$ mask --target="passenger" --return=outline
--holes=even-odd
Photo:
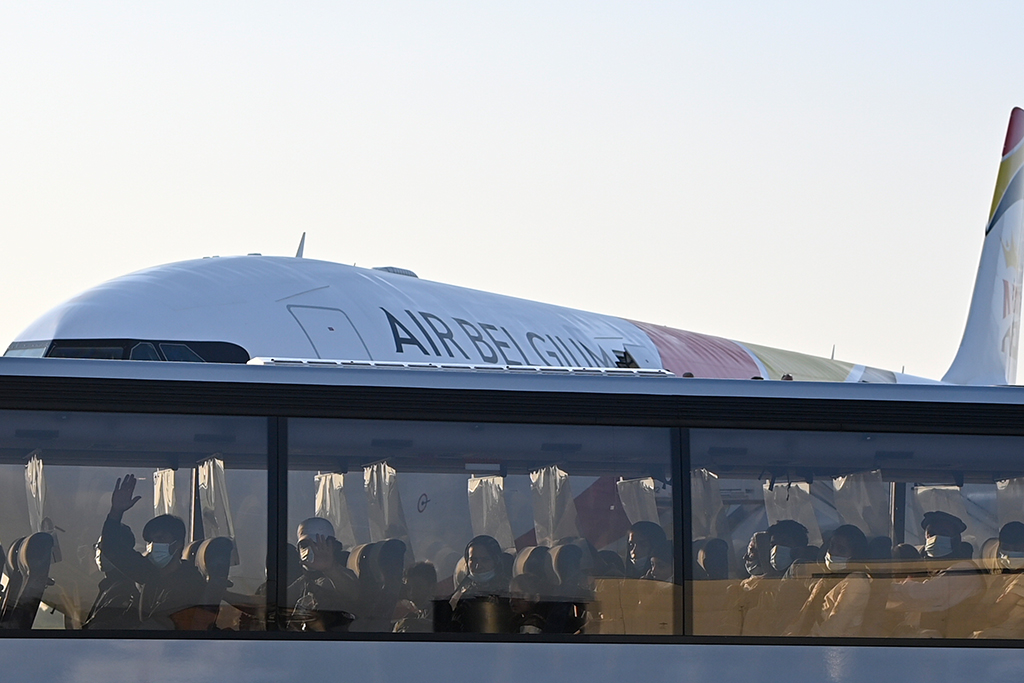
[[[393,631],[396,609],[403,590],[403,574],[405,562],[406,545],[403,541],[393,538],[371,544],[366,549],[367,556],[358,576],[361,594],[361,604],[359,613],[359,619],[353,628],[359,631]]]
[[[652,549],[657,545],[666,542],[666,535],[661,526],[653,522],[643,521],[631,525],[627,539],[626,574],[627,578],[642,578],[650,569],[650,557]]]
[[[849,637],[860,635],[864,617],[871,591],[870,580],[863,567],[868,555],[868,542],[863,532],[854,525],[842,525],[833,532],[828,544],[824,559],[827,575],[816,580],[796,622],[788,631],[788,635],[799,635]]]
[[[890,594],[890,603],[895,603],[907,614],[897,635],[914,635],[928,637],[969,637],[973,630],[969,616],[985,587],[979,568],[971,560],[958,557],[961,540],[960,536],[967,527],[958,517],[942,511],[931,511],[924,514],[921,525],[925,533],[924,557],[927,561],[924,566],[926,576],[922,579],[908,578],[893,585]]]
[[[290,614],[286,615],[289,630],[338,632],[346,632],[355,618],[352,612],[359,600],[359,585],[355,574],[337,562],[337,547],[341,544],[335,539],[333,526],[327,519],[312,517],[301,522],[297,529],[299,557],[303,572],[288,588],[287,594],[288,604],[294,606]]]
[[[95,545],[95,553],[96,565],[105,576],[99,583],[99,592],[82,626],[85,630],[114,629],[133,629],[139,627],[139,594],[136,585],[115,567],[102,551],[102,536]],[[121,524],[118,532],[124,536],[120,544],[134,548],[136,538],[128,526]]]
[[[505,557],[498,543],[493,537],[482,535],[474,538],[467,544],[464,557],[468,572],[450,599],[452,629],[459,632],[500,633],[508,632],[511,616],[508,594],[510,577],[505,568]]]
[[[134,495],[136,478],[130,474],[118,479],[111,497],[110,510],[104,523],[101,539],[102,552],[118,570],[137,585],[139,592],[139,628],[193,630],[207,626],[201,606],[204,596],[205,582],[195,567],[180,560],[185,544],[185,526],[183,520],[170,515],[161,515],[150,520],[143,529],[143,538],[148,543],[145,555],[135,551],[130,539],[122,530],[122,516],[142,498]]]
[[[769,538],[767,532],[756,532],[752,536],[743,559],[744,563],[744,568],[749,577],[762,577],[766,575],[770,564],[770,551]]]
[[[510,605],[512,616],[510,632],[520,634],[528,634],[532,635],[547,632],[547,617],[542,598],[543,584],[537,576],[530,574],[520,574],[512,579],[510,585]]]
[[[713,538],[706,541],[698,552],[698,563],[709,580],[725,580],[729,578],[729,550],[728,543],[720,538]]]
[[[595,576],[607,578],[625,578],[625,565],[621,556],[617,553],[611,550],[603,550],[598,552],[598,564],[595,570]]]
[[[652,580],[666,582],[672,582],[674,578],[674,555],[671,544],[667,542],[658,544],[652,548],[650,559],[650,569],[642,578],[648,580]]]
[[[437,589],[437,571],[432,563],[423,561],[415,564],[405,571],[403,583],[403,596],[396,607],[394,632],[433,632],[434,614],[433,600]]]
[[[741,591],[737,597],[738,606],[742,616],[742,635],[781,635],[789,624],[797,617],[809,594],[810,585],[807,581],[793,580],[778,581],[786,576],[795,561],[804,562],[809,553],[807,528],[793,520],[779,520],[761,535],[755,534],[748,549],[746,560],[748,571],[760,571],[741,583]]]
[[[980,604],[977,612],[978,622],[988,626],[973,633],[974,638],[1007,638],[1020,639],[1024,633],[1024,523],[1013,521],[1003,526],[999,533],[996,560],[998,568],[984,600]]]
[[[770,568],[769,575],[781,576],[785,574],[796,561],[805,562],[811,561],[815,553],[812,547],[808,545],[808,529],[801,524],[793,520],[780,520],[768,528],[770,555]]]

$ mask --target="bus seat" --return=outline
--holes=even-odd
[[[14,559],[23,577],[18,594],[11,594],[5,602],[5,609],[9,602],[13,601],[11,609],[5,611],[2,621],[3,628],[31,629],[35,619],[44,590],[51,582],[49,577],[54,541],[53,534],[39,532],[20,540]]]

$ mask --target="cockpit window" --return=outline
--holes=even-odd
[[[39,358],[44,356],[49,343],[46,341],[32,341],[28,342],[12,342],[4,354],[5,357],[30,357]]]
[[[167,343],[161,343],[160,348],[167,361],[188,362],[205,362],[205,360],[185,344]]]
[[[123,347],[117,346],[53,346],[47,355],[48,357],[65,358],[92,359],[123,359],[124,355],[124,351]]]
[[[146,342],[142,342],[132,347],[129,358],[131,360],[159,361],[162,360],[153,344]]]
[[[227,363],[246,363],[251,356],[244,348],[234,343],[218,341],[153,340],[131,339],[60,339],[51,341],[15,342],[8,347],[6,356],[28,356],[41,357],[120,359],[156,361]]]

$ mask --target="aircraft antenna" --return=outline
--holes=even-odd
[[[832,350],[830,358],[832,360],[834,360],[836,346],[833,344]]]
[[[306,234],[307,233],[303,232],[298,247],[295,257],[298,258],[303,258],[304,245]]]

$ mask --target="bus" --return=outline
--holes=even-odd
[[[144,363],[112,360],[0,358],[0,535],[5,561],[0,617],[3,677],[18,680],[185,680],[254,681],[326,677],[362,680],[753,680],[876,681],[879,677],[948,680],[1018,673],[1024,665],[1016,650],[1024,628],[1024,398],[1019,388],[692,379],[652,370],[264,361],[257,364]]]

